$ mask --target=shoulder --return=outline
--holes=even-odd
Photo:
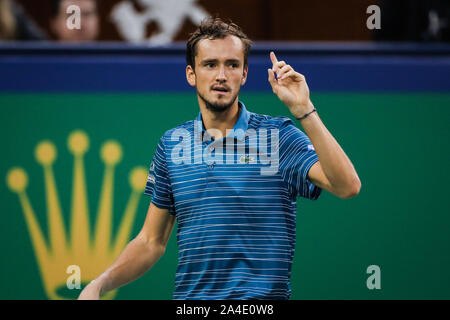
[[[251,127],[257,131],[260,130],[277,130],[277,133],[281,149],[289,148],[296,146],[303,146],[306,144],[310,144],[307,135],[303,131],[299,129],[291,118],[284,116],[273,116],[262,114],[258,114],[252,113],[250,119],[249,128]]]
[[[194,130],[194,120],[190,120],[185,122],[184,122],[164,132],[164,133],[161,138],[162,143],[166,144],[172,141],[175,136],[177,137],[182,136],[185,134],[192,134]]]
[[[296,127],[293,121],[289,117],[283,116],[273,116],[262,114],[250,113],[250,117],[249,126],[255,129],[278,129],[280,130],[287,127],[287,126],[291,126]]]

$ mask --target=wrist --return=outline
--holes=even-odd
[[[109,290],[105,290],[107,286],[106,284],[107,280],[107,275],[103,274],[102,273],[99,277],[93,280],[88,284],[91,285],[98,291],[99,295],[103,294],[104,293]]]
[[[296,107],[290,110],[295,110],[297,111],[293,112],[292,113],[296,119],[302,118],[303,117],[307,114],[312,112],[315,108],[311,101],[309,101],[307,105],[304,105]]]
[[[300,121],[304,120],[309,117],[313,114],[317,112],[316,108],[314,107],[313,106],[312,110],[311,110],[307,112],[301,116],[300,117],[296,117],[296,119]]]
[[[102,287],[101,283],[98,280],[94,279],[96,280],[92,280],[87,286],[96,292],[100,295],[102,291]]]

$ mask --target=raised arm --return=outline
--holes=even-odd
[[[361,187],[361,183],[352,163],[331,133],[327,129],[319,117],[310,99],[309,89],[304,76],[297,72],[289,65],[282,61],[278,61],[274,53],[270,52],[270,57],[273,65],[272,69],[268,69],[269,81],[272,87],[273,91],[279,98],[289,109],[293,116],[299,119],[305,131],[312,143],[319,159],[310,169],[308,173],[308,178],[313,184],[326,190],[341,198],[350,198],[358,194]]]
[[[163,255],[172,230],[175,222],[175,217],[170,215],[167,209],[161,209],[155,206],[151,203],[149,207],[144,225],[139,234],[130,242],[112,265],[96,279],[88,284],[81,293],[78,300],[92,300],[99,299],[101,294],[120,287],[137,279],[147,272],[159,259]]]

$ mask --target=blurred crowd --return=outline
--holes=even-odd
[[[381,28],[374,33],[374,39],[382,41],[398,41],[421,42],[450,42],[450,0],[381,0],[379,4],[381,13]]]
[[[28,15],[20,4],[12,0],[0,0],[0,40],[27,41],[55,40],[66,42],[83,42],[94,41],[98,39],[100,28],[100,21],[97,0],[53,0],[51,15],[49,18],[50,34],[38,26],[32,18]],[[80,28],[69,28],[67,25],[68,14],[66,9],[75,4],[80,8]]]
[[[69,42],[85,42],[105,39],[99,39],[102,17],[99,13],[100,0],[52,0],[52,6],[45,29],[38,25],[20,4],[21,0],[0,0],[0,41],[25,41],[30,40],[39,41],[43,40]],[[373,0],[381,7],[381,29],[373,31],[373,40],[377,41],[450,42],[450,0]],[[123,1],[113,17],[119,27],[122,38],[130,41],[145,30],[144,26],[140,32],[137,24],[143,20],[137,16],[132,15],[131,1]],[[170,35],[166,37],[169,42],[182,21],[167,26],[162,23],[177,19],[176,10],[172,7],[166,5],[171,11],[162,18],[155,21],[160,24],[160,29],[169,30]],[[77,29],[71,29],[67,27],[68,12],[67,8],[75,3],[81,10],[81,27]],[[154,1],[148,0],[137,1],[146,5],[151,5],[152,10],[161,11],[162,4],[158,0]],[[199,20],[205,13],[201,12],[201,8],[191,5],[192,15],[191,20]],[[196,0],[183,0],[176,5],[180,8],[182,3],[194,3]],[[146,15],[155,16],[151,11]],[[127,37],[128,33],[133,35]],[[164,35],[163,31],[160,35]]]

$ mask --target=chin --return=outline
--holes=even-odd
[[[206,108],[214,112],[223,112],[229,109],[232,105],[232,103],[220,103],[216,102],[218,103],[206,103]]]
[[[212,99],[208,99],[204,98],[201,94],[198,93],[199,97],[202,99],[205,104],[207,109],[210,110],[214,112],[223,112],[229,109],[233,104],[237,98],[237,95],[225,101],[225,99],[217,99],[219,98]]]

